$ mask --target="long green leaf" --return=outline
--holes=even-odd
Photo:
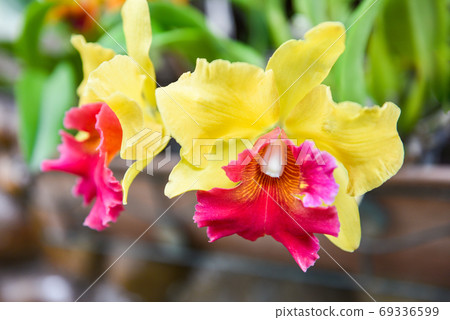
[[[450,1],[442,0],[436,0],[435,3],[436,28],[435,33],[435,41],[436,41],[434,53],[435,67],[435,74],[433,87],[439,99],[442,103],[444,110],[450,110],[450,90],[448,90],[450,83],[450,67],[448,62],[450,61],[450,48],[448,44],[448,38],[450,29],[448,7],[450,5]]]
[[[49,2],[34,1],[27,8],[25,15],[23,28],[21,34],[16,43],[15,47],[17,56],[23,59],[27,65],[39,67],[42,62],[39,48],[40,35],[46,14],[53,4]]]
[[[152,57],[158,57],[163,53],[167,51],[175,52],[176,53],[187,61],[190,67],[194,66],[197,58],[204,58],[208,60],[217,59],[218,51],[213,37],[208,30],[205,30],[197,28],[180,28],[178,29],[170,30],[156,34],[154,34],[152,44],[151,53]]]
[[[333,21],[346,21],[348,18],[351,12],[351,6],[352,0],[327,0],[328,8],[328,18]]]
[[[367,96],[365,79],[364,74],[364,63],[365,53],[369,38],[375,19],[377,16],[384,0],[364,0],[352,14],[346,24],[346,28],[350,28],[347,33],[346,48],[344,52],[337,62],[334,68],[336,79],[335,86],[333,91],[339,101],[346,100],[351,100],[363,104],[367,103]]]
[[[264,12],[257,6],[258,10],[247,10],[246,15],[246,21],[248,25],[248,38],[245,42],[260,52],[267,52],[270,44],[270,40],[268,30],[268,26],[267,22],[264,18]]]
[[[422,75],[412,80],[413,82],[409,90],[406,100],[402,106],[402,112],[401,116],[399,120],[399,131],[403,133],[410,133],[423,113],[424,106],[424,102],[427,92],[427,84]]]
[[[127,54],[126,50],[126,46],[125,35],[123,30],[122,23],[120,23],[113,27],[98,40],[97,43],[106,48],[109,48],[113,50],[118,54],[126,55]]]
[[[61,62],[55,69],[49,77],[43,88],[39,118],[39,123],[36,141],[33,151],[31,163],[31,169],[38,170],[42,161],[53,156],[60,139],[58,132],[61,129],[65,111],[75,104],[75,96],[76,88],[74,72],[71,65],[65,62]]]
[[[327,8],[325,0],[296,0],[292,3],[294,4],[294,9],[299,13],[306,15],[312,24],[312,25],[316,25],[327,20],[328,20],[326,9]]]
[[[246,62],[261,66],[264,66],[264,58],[254,49],[242,43],[230,39],[226,39],[215,36],[208,30],[192,28],[184,28],[167,31],[157,34],[153,36],[152,50],[158,51],[170,49],[185,57],[191,64],[195,64],[196,58],[205,58],[210,61],[218,58],[234,61],[239,61]]]
[[[432,45],[435,31],[432,10],[431,1],[415,0],[407,0],[407,7],[410,18],[410,26],[413,40],[415,64],[418,66],[418,72],[427,79],[432,74],[433,52],[429,50]]]
[[[251,47],[243,43],[229,39],[224,39],[216,38],[216,41],[223,47],[222,52],[225,52],[228,57],[223,59],[227,59],[233,62],[245,62],[256,65],[263,68],[265,67],[266,62],[263,56],[257,51]]]
[[[264,8],[258,0],[231,0],[234,6],[236,6],[245,16],[242,23],[245,23],[246,34],[244,35],[245,39],[241,40],[260,52],[267,52],[269,48],[269,44],[270,42],[268,24]],[[242,37],[242,31],[239,37]]]
[[[276,47],[280,46],[284,42],[292,38],[285,10],[284,8],[285,0],[264,0],[264,5],[269,32],[271,36],[273,44]]]
[[[386,32],[385,28],[386,24],[381,14],[376,23],[374,30],[370,40],[368,51],[368,70],[366,75],[368,87],[371,95],[378,104],[382,104],[386,101],[398,101],[399,97],[398,92],[401,79],[404,75],[400,71],[393,58],[392,54],[389,50],[387,40],[385,36]]]
[[[159,2],[151,2],[149,4],[150,12],[153,25],[153,20],[162,26],[166,30],[174,29],[182,27],[198,28],[203,29],[207,28],[206,22],[202,13],[193,7],[189,6],[183,6],[175,5],[171,3]]]
[[[41,102],[42,92],[47,75],[44,71],[37,69],[28,69],[22,74],[15,87],[15,96],[18,109],[19,119],[19,139],[22,152],[27,163],[30,163],[32,152],[36,138],[39,116]]]

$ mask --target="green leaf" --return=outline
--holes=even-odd
[[[209,31],[196,28],[181,28],[154,34],[153,36],[151,52],[152,57],[156,53],[160,54],[165,51],[175,52],[179,55],[187,60],[189,64],[194,65],[197,58],[204,58],[208,60],[212,60],[217,58],[217,53],[216,44],[213,37]],[[159,68],[157,64],[155,68]]]
[[[294,0],[294,7],[297,12],[306,15],[312,24],[312,25],[316,25],[329,19],[328,18],[326,12],[326,0]]]
[[[267,21],[264,18],[264,14],[263,10],[247,10],[246,19],[247,24],[248,22],[248,40],[245,42],[260,52],[267,52],[269,49],[270,40],[269,37]]]
[[[61,62],[54,70],[45,83],[43,88],[39,118],[39,123],[35,146],[33,150],[31,162],[31,169],[38,170],[42,161],[53,156],[60,139],[58,132],[61,129],[65,111],[75,104],[75,99],[76,85],[74,72],[71,65],[65,62]]]
[[[292,38],[289,25],[284,7],[286,1],[274,0],[266,0],[264,3],[266,16],[269,32],[271,36],[273,44],[276,48],[286,41]]]
[[[230,0],[237,9],[244,14],[243,21],[245,24],[245,32],[240,33],[245,33],[243,41],[255,49],[261,52],[267,52],[269,48],[269,43],[270,41],[268,27],[268,21],[267,23],[264,7],[260,5],[257,0]],[[241,34],[238,36],[243,37],[243,35]]]
[[[408,8],[408,0],[396,0],[394,1],[386,1],[385,6],[383,11],[383,15],[386,33],[385,35],[390,51],[402,59],[404,63],[410,63],[412,55],[414,51],[413,45],[414,41],[413,39],[414,35],[411,31],[411,19]],[[402,19],[398,19],[401,15]]]
[[[435,31],[433,22],[434,18],[432,12],[432,7],[429,1],[415,0],[408,0],[407,3],[408,4],[407,8],[409,12],[411,26],[410,26],[413,40],[415,63],[418,67],[418,70],[422,76],[429,77],[432,72],[433,53],[430,49],[434,36]]]
[[[107,11],[105,12],[101,15],[99,24],[101,25],[103,29],[108,30],[108,31],[115,26],[122,23],[122,19],[120,10],[116,11],[111,11],[113,12]]]
[[[154,21],[158,23],[164,30],[168,30],[180,28],[194,28],[207,29],[207,25],[204,18],[203,14],[199,11],[193,7],[189,6],[182,6],[164,2],[150,2],[149,6],[152,22],[152,27]]]
[[[264,66],[264,58],[254,49],[242,43],[229,39],[217,37],[208,30],[189,28],[183,28],[169,31],[153,35],[152,50],[159,51],[168,49],[176,52],[186,58],[191,64],[195,64],[196,58],[204,58],[210,61],[219,58],[231,61],[239,61],[246,62],[261,66]]]
[[[121,54],[125,55],[127,54],[126,49],[126,44],[125,37],[122,25],[122,22],[113,27],[98,40],[97,43],[106,48],[114,50],[117,54]]]
[[[435,0],[435,19],[436,23],[435,34],[435,48],[434,52],[435,68],[435,76],[433,80],[433,88],[437,95],[443,106],[444,110],[450,110],[450,90],[448,90],[450,83],[450,72],[449,74],[450,67],[448,62],[450,59],[450,49],[447,41],[450,29],[448,10],[446,6],[450,2],[443,0]]]
[[[339,21],[343,22],[347,20],[351,12],[351,6],[352,0],[293,0],[294,9],[297,13],[304,14],[310,21],[312,25],[316,25],[323,22],[331,20],[332,21]]]
[[[399,131],[403,133],[410,133],[422,115],[424,107],[424,102],[427,92],[427,84],[423,77],[419,75],[419,77],[414,78],[406,99],[402,106],[402,113],[399,119]]]
[[[246,62],[264,68],[266,64],[265,58],[257,51],[251,47],[243,43],[229,39],[215,39],[220,43],[223,48],[223,52],[228,54],[228,58],[226,59],[232,62]]]
[[[40,105],[44,84],[47,77],[46,73],[44,71],[37,69],[28,69],[22,74],[15,87],[15,96],[19,113],[19,139],[22,152],[27,163],[29,164],[30,162],[33,149],[36,138],[39,118]]]
[[[197,58],[205,58],[211,60],[222,58],[232,61],[240,61],[247,62],[262,66],[264,63],[263,58],[256,50],[249,46],[234,40],[217,36],[212,33],[207,26],[203,14],[193,7],[180,6],[169,3],[154,2],[149,4],[151,16],[153,38],[150,53],[153,59],[157,61],[161,55],[162,51],[169,50],[185,58],[190,64],[194,65]],[[124,35],[121,22],[114,27],[106,34],[100,38],[99,43],[103,46],[113,49],[116,53],[127,54],[122,50],[126,48]],[[155,67],[158,68],[157,62]]]
[[[243,9],[253,9],[259,6],[260,4],[260,0],[231,0],[231,2]]]
[[[327,0],[328,8],[328,16],[329,20],[336,21],[342,21],[340,22],[346,21],[351,13],[351,6],[352,0]]]
[[[334,75],[336,78],[333,91],[338,101],[349,100],[363,104],[367,103],[367,96],[365,79],[364,74],[364,64],[365,52],[375,19],[378,15],[379,11],[382,6],[383,0],[364,0],[352,14],[345,26],[349,28],[347,32],[346,47],[344,52],[337,62],[333,69]]]
[[[404,75],[396,64],[392,54],[389,49],[386,37],[386,25],[382,15],[377,20],[369,45],[368,52],[368,61],[367,82],[370,93],[377,103],[381,105],[387,100],[394,101],[398,101],[399,97],[398,91],[401,83],[401,79]]]
[[[39,67],[41,55],[40,53],[39,46],[40,35],[46,14],[53,4],[49,2],[34,1],[28,6],[25,14],[24,25],[21,34],[18,39],[15,47],[17,56],[23,59],[27,65]]]

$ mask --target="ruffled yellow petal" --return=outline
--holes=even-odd
[[[280,96],[280,116],[283,120],[296,104],[309,92],[326,78],[331,68],[344,50],[345,42],[345,28],[341,23],[333,22],[325,22],[308,31],[305,36],[305,40],[290,40],[286,42],[277,49],[269,61],[266,70],[272,69],[274,71],[276,83]]]
[[[120,154],[122,158],[133,160],[142,160],[151,158],[159,152],[163,144],[167,142],[166,132],[162,124],[160,117],[143,97],[144,83],[146,76],[142,74],[136,63],[126,56],[118,55],[111,60],[103,64],[90,74],[86,87],[83,103],[103,101],[114,111],[120,122],[122,127],[123,133],[122,145]]]
[[[226,175],[222,167],[229,164],[230,161],[237,159],[237,155],[247,148],[251,148],[252,142],[248,141],[242,142],[242,140],[232,140],[228,142],[216,142],[212,151],[200,147],[199,152],[200,156],[193,161],[196,163],[204,162],[208,165],[196,166],[182,157],[178,164],[174,168],[169,176],[169,180],[165,188],[165,195],[171,198],[188,191],[195,190],[209,190],[213,188],[232,188],[235,184]]]
[[[397,121],[400,114],[400,109],[392,103],[386,103],[381,107],[377,106],[371,107],[362,107],[356,103],[346,102],[337,104],[333,102],[329,88],[322,85],[313,89],[290,113],[285,123],[286,131],[289,137],[298,139],[299,143],[305,139],[312,139],[320,149],[330,152],[336,159],[342,163],[348,172],[350,181],[348,185],[347,194],[354,196],[360,195],[380,185],[395,174],[402,165],[404,156],[403,145],[396,128]]]
[[[115,52],[110,49],[104,48],[98,44],[94,43],[87,43],[85,39],[82,35],[73,35],[71,38],[71,43],[77,50],[81,56],[83,72],[83,79],[77,90],[78,95],[81,97],[83,93],[89,74],[94,70],[102,63],[111,59],[115,56]]]
[[[265,132],[278,121],[278,104],[271,106],[278,96],[272,72],[265,72],[260,68],[244,63],[231,63],[220,59],[210,63],[203,59],[198,59],[196,68],[194,72],[185,74],[176,82],[164,88],[157,88],[156,95],[158,106],[167,129],[182,147],[182,156],[192,164],[193,158],[193,150],[204,144],[203,139],[253,138]]]
[[[341,164],[334,172],[335,181],[341,186],[333,204],[337,208],[340,225],[340,231],[338,237],[326,235],[331,242],[343,250],[351,252],[355,250],[359,247],[361,236],[360,220],[357,202],[356,202],[355,198],[347,194],[348,176]]]
[[[149,8],[146,0],[127,0],[122,9],[123,26],[126,42],[128,54],[139,66],[141,70],[147,77],[145,80],[144,89],[144,94],[147,101],[149,101],[152,106],[156,106],[155,99],[156,78],[154,68],[149,56],[149,52],[152,39],[152,35]]]

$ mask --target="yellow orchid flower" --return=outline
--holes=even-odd
[[[304,40],[290,40],[281,45],[270,59],[265,70],[245,63],[231,63],[221,60],[210,62],[198,58],[195,72],[183,74],[178,81],[156,91],[156,99],[165,125],[181,146],[181,159],[171,173],[164,192],[170,198],[190,190],[210,190],[214,188],[237,188],[237,178],[232,181],[229,177],[241,177],[229,168],[231,162],[235,164],[239,154],[253,147],[244,141],[255,142],[262,136],[271,132],[279,137],[285,135],[299,145],[311,139],[318,148],[336,159],[336,168],[333,175],[340,188],[332,204],[337,210],[340,226],[338,237],[332,236],[333,232],[328,232],[327,237],[336,245],[346,251],[352,251],[359,247],[361,234],[358,208],[355,197],[377,187],[396,173],[403,163],[403,146],[396,129],[396,125],[400,112],[398,107],[389,102],[382,106],[364,107],[352,102],[335,103],[327,86],[321,84],[344,49],[345,29],[341,23],[325,22],[308,31]],[[211,199],[198,192],[199,204],[195,218],[199,226],[208,225],[202,220],[206,205],[199,201]],[[211,228],[208,232],[212,241],[218,237],[231,234],[227,229],[217,237]],[[312,257],[309,261],[299,259],[298,264],[305,270],[313,261]],[[239,234],[253,241],[258,236],[241,230]],[[214,162],[206,160],[211,154],[215,154]],[[281,168],[274,176],[278,177],[284,172]],[[245,197],[250,197],[249,189],[245,189]],[[227,215],[232,213],[224,209],[222,213]],[[183,107],[185,113],[180,113],[179,106]],[[210,228],[218,227],[210,223]],[[209,207],[216,205],[210,202]]]
[[[126,173],[122,182],[125,204],[129,188],[136,175],[145,168],[158,153],[164,149],[170,139],[163,125],[155,100],[155,91],[156,85],[154,68],[149,56],[149,51],[152,38],[149,9],[146,0],[127,0],[122,9],[123,25],[128,55],[117,55],[111,50],[94,43],[86,43],[83,37],[79,35],[72,37],[72,43],[79,51],[83,61],[83,68],[84,78],[78,90],[81,105],[97,102],[105,102],[115,113],[120,123],[123,133],[120,155],[123,159],[136,160]]]

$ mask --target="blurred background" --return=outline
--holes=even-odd
[[[324,83],[330,84],[335,101],[353,100],[366,106],[394,101],[402,110],[398,128],[406,148],[405,164],[398,174],[381,187],[365,195],[360,206],[362,229],[362,246],[353,254],[341,251],[321,237],[321,244],[331,257],[321,250],[315,266],[303,273],[282,245],[267,237],[251,242],[234,235],[208,244],[205,230],[197,228],[192,219],[196,202],[195,193],[184,194],[158,221],[79,301],[367,301],[371,300],[340,267],[349,272],[377,301],[450,301],[450,187],[449,18],[450,0],[209,0],[199,1],[149,1],[154,39],[150,54],[156,68],[158,82],[164,86],[177,79],[182,73],[193,69],[197,57],[243,61],[263,66],[276,48],[287,39],[301,38],[308,29],[324,20],[341,21],[348,27],[346,49]],[[77,105],[76,88],[81,80],[81,61],[69,41],[71,33],[81,33],[90,41],[96,41],[123,54],[119,44],[125,47],[120,14],[121,0],[0,0],[0,301],[74,301],[175,201],[164,198],[163,189],[171,168],[178,160],[178,145],[170,143],[171,162],[151,175],[140,174],[132,186],[127,207],[117,222],[101,233],[82,226],[89,209],[70,193],[76,177],[57,172],[39,173],[42,159],[55,158],[63,116],[67,109]],[[111,165],[116,177],[121,178],[127,166],[116,158]]]

